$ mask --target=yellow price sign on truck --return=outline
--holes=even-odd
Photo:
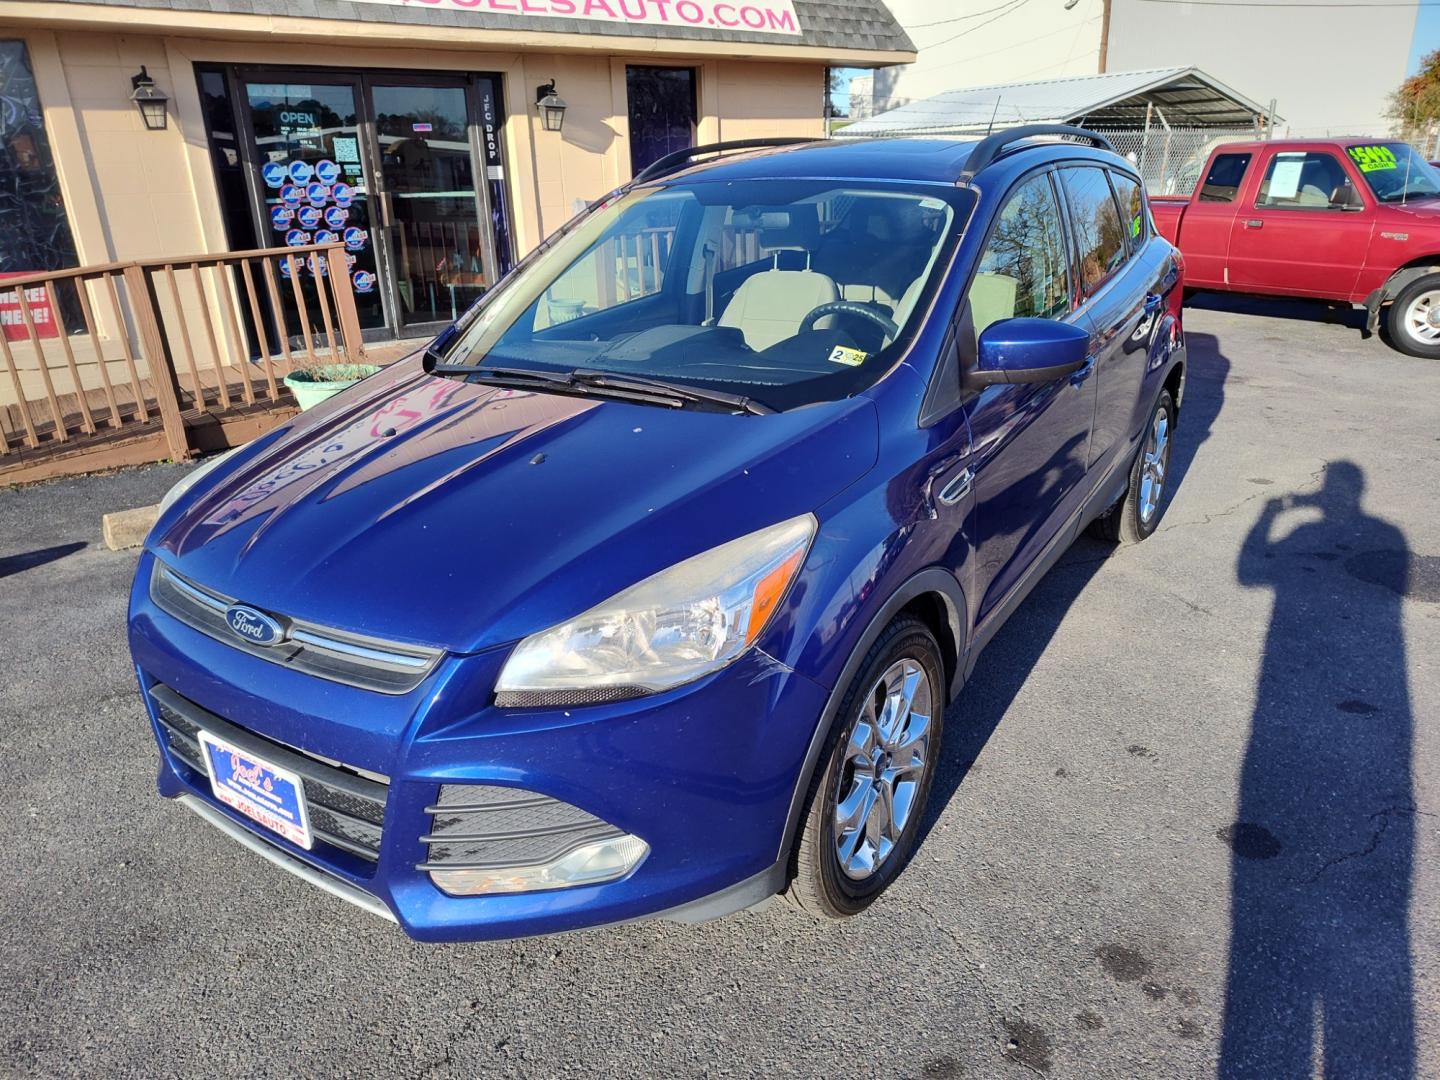
[[[1397,159],[1395,154],[1389,147],[1381,145],[1351,146],[1346,151],[1363,173],[1385,170],[1394,170],[1397,166]]]

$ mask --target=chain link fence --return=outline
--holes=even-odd
[[[1136,165],[1151,195],[1189,195],[1200,181],[1200,173],[1212,149],[1221,143],[1253,140],[1264,137],[1251,127],[1228,129],[1204,128],[1165,128],[1152,125],[1149,129],[1107,130],[1102,132],[1120,153]]]

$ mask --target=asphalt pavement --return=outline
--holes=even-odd
[[[1440,1076],[1440,547],[1440,363],[1406,358],[1321,306],[1200,299],[1187,316],[1192,364],[1173,466],[1180,482],[1156,536],[1125,550],[1082,538],[996,638],[951,715],[929,831],[908,871],[871,911],[844,924],[818,924],[779,903],[700,926],[651,923],[493,945],[429,946],[278,871],[153,792],[156,758],[123,643],[126,596],[135,558],[100,546],[100,513],[154,501],[184,470],[166,465],[0,492],[0,862],[0,1074],[53,1077],[891,1076],[924,1078],[1053,1077],[1409,1077]]]

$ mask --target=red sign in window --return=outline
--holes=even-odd
[[[25,297],[37,335],[42,338],[53,338],[59,335],[56,315],[49,302],[47,290],[42,286],[32,286],[25,289]],[[6,341],[27,341],[29,336],[24,320],[17,288],[0,291],[0,320]],[[0,279],[7,277],[24,276],[16,273],[0,274]]]

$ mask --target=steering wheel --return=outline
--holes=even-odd
[[[820,304],[804,316],[797,331],[802,333],[813,329],[816,322],[829,315],[854,315],[868,319],[883,330],[887,339],[892,341],[899,335],[899,327],[894,321],[872,307],[852,301],[838,300]]]

